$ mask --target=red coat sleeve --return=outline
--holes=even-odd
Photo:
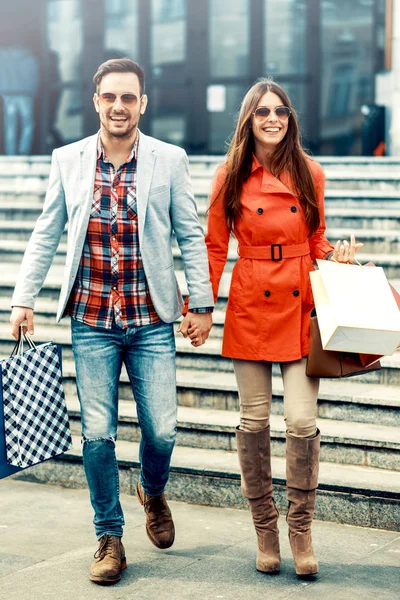
[[[230,233],[226,221],[223,204],[222,195],[218,196],[218,193],[224,181],[226,171],[223,165],[218,170],[213,182],[211,193],[208,220],[207,234],[205,239],[208,252],[210,279],[212,286],[215,301],[217,300],[220,281],[226,263],[228,252]]]
[[[311,168],[313,173],[319,207],[320,217],[320,225],[317,230],[309,239],[311,259],[315,262],[317,258],[322,259],[330,252],[335,249],[325,236],[326,224],[325,222],[324,209],[325,175],[321,166],[314,161]]]

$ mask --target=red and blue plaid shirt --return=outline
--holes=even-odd
[[[94,327],[111,328],[114,322],[122,329],[152,324],[160,321],[152,303],[142,262],[139,244],[136,194],[138,138],[124,163],[116,170],[105,154],[99,137],[93,200],[86,238],[74,286],[70,296],[66,312],[73,318]]]

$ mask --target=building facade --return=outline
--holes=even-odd
[[[149,134],[182,146],[191,154],[222,154],[226,151],[241,98],[258,77],[272,77],[288,90],[299,118],[306,145],[316,154],[359,154],[362,122],[361,105],[375,102],[375,74],[384,68],[385,12],[386,0],[37,0],[14,0],[6,5],[2,1],[0,25],[0,50],[23,45],[37,58],[40,66],[39,85],[34,100],[34,131],[31,153],[48,153],[53,147],[70,142],[95,132],[98,124],[91,100],[93,92],[92,77],[98,65],[108,58],[128,56],[140,63],[146,71],[149,105],[141,128]],[[2,90],[2,68],[0,63],[0,93],[3,97],[3,114],[7,93]],[[1,151],[5,151],[3,139]]]

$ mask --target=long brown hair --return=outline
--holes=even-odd
[[[242,102],[234,134],[227,155],[225,164],[226,170],[225,178],[218,193],[217,198],[222,194],[226,219],[229,229],[233,230],[236,219],[241,216],[241,208],[240,201],[243,183],[250,177],[255,146],[251,125],[252,115],[263,95],[269,91],[278,95],[284,105],[290,108],[291,112],[289,119],[287,132],[283,140],[276,147],[271,157],[271,173],[279,179],[284,172],[289,175],[295,192],[299,199],[309,231],[310,236],[316,231],[320,223],[317,197],[313,177],[308,162],[307,155],[302,147],[297,116],[285,91],[280,85],[268,79],[261,79],[254,84],[246,94]]]

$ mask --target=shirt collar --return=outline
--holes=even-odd
[[[129,154],[125,159],[123,164],[130,162],[133,158],[136,162],[138,152],[139,136],[140,134],[138,129],[137,134],[135,142]],[[109,162],[104,150],[103,145],[101,139],[100,130],[98,134],[97,145],[97,160],[103,158],[107,162]]]

